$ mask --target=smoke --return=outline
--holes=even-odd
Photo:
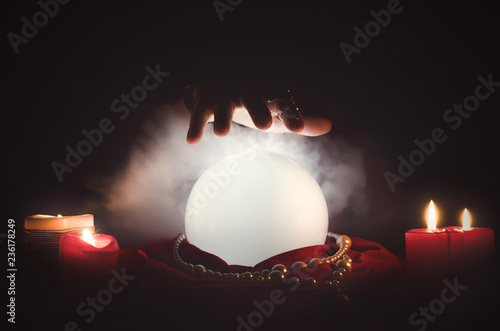
[[[218,137],[213,134],[211,124],[207,125],[206,131],[201,142],[196,145],[188,145],[185,140],[188,127],[188,120],[174,111],[173,106],[165,106],[157,112],[166,115],[159,121],[149,121],[144,127],[146,134],[132,148],[128,162],[124,170],[109,182],[104,190],[106,210],[110,227],[122,233],[128,233],[138,240],[149,240],[172,237],[184,230],[184,218],[185,206],[192,187],[204,170],[223,157],[233,153],[251,148],[275,151],[293,158],[311,172],[321,186],[328,205],[330,220],[349,206],[354,212],[363,210],[365,204],[363,190],[366,182],[361,151],[352,148],[344,141],[326,136],[318,137],[307,137],[294,134],[284,134],[264,132],[233,124],[227,137]]]

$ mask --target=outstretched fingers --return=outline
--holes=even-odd
[[[263,130],[267,130],[272,124],[272,119],[271,114],[267,105],[264,101],[262,97],[255,93],[250,93],[245,95],[240,99],[241,103],[247,110],[253,122],[257,128]]]

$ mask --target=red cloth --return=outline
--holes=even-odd
[[[133,273],[139,277],[137,297],[133,297],[133,302],[148,303],[137,307],[142,320],[152,323],[152,327],[166,324],[184,329],[251,330],[274,330],[281,329],[294,330],[312,329],[316,330],[351,327],[357,322],[363,330],[374,323],[387,323],[377,307],[395,311],[402,310],[400,280],[401,282],[402,263],[395,255],[377,243],[357,238],[351,238],[353,244],[347,254],[353,259],[353,271],[341,281],[342,294],[336,295],[334,291],[324,288],[303,288],[293,289],[288,285],[283,286],[268,284],[245,283],[239,280],[206,278],[197,279],[181,270],[173,258],[173,240],[148,244],[140,249],[131,249],[120,251],[120,265],[126,269],[127,274]],[[306,262],[315,257],[324,257],[329,245],[312,246],[284,253],[270,258],[251,268],[227,264],[216,256],[200,250],[185,241],[180,247],[179,252],[184,261],[195,264],[202,264],[213,271],[228,272],[238,272],[267,269],[278,263],[289,266],[294,262],[300,260]],[[334,272],[329,264],[320,264],[313,270],[306,267],[297,276],[302,278],[313,277],[318,281]],[[278,293],[281,302],[272,304],[273,293]],[[349,305],[345,295],[351,299]],[[363,315],[363,320],[355,317]],[[405,317],[406,312],[398,314]]]
[[[198,279],[182,271],[173,258],[173,240],[154,243],[144,246],[142,250],[130,249],[121,250],[120,255],[121,264],[133,272],[142,276],[141,285],[159,288],[172,285],[220,288],[242,286],[240,281],[224,279]],[[352,245],[348,252],[353,261],[352,272],[341,281],[341,288],[346,293],[361,293],[365,294],[385,292],[388,286],[398,282],[401,278],[402,268],[402,260],[398,259],[393,253],[376,243],[358,238],[352,238]],[[260,271],[264,269],[271,269],[273,265],[280,263],[289,266],[296,261],[303,261],[307,263],[313,257],[323,258],[330,246],[326,245],[312,246],[291,251],[274,256],[258,264],[253,268],[235,265],[229,265],[216,256],[201,250],[185,241],[180,246],[179,252],[183,260],[194,265],[201,264],[214,271],[229,272]],[[298,270],[295,275],[304,280],[309,277],[313,277],[319,282],[323,282],[324,278],[332,274],[334,265],[322,264],[312,267],[308,267]]]

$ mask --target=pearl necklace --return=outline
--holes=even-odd
[[[327,256],[323,258],[313,258],[307,263],[300,261],[296,261],[289,268],[282,264],[277,264],[272,267],[271,270],[265,269],[261,271],[238,273],[223,273],[209,269],[200,264],[194,265],[186,262],[180,257],[179,250],[180,245],[186,238],[185,233],[179,234],[174,241],[173,254],[174,258],[183,270],[197,278],[215,278],[234,279],[249,283],[252,282],[261,284],[266,283],[277,285],[284,283],[298,285],[308,288],[321,287],[334,289],[340,291],[339,285],[344,276],[350,273],[352,269],[352,260],[346,253],[351,245],[351,239],[345,235],[341,235],[330,232],[326,235],[330,238],[335,239],[338,250],[335,254]],[[288,277],[289,271],[317,265],[324,263],[335,264],[335,271],[322,282],[318,282],[312,277],[302,280],[297,277]]]

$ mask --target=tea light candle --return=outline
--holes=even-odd
[[[66,216],[58,215],[56,216],[39,214],[26,217],[25,222],[25,229],[32,229],[53,231],[68,230],[78,228],[90,227],[94,227],[94,216],[91,214],[87,214],[72,216]]]

